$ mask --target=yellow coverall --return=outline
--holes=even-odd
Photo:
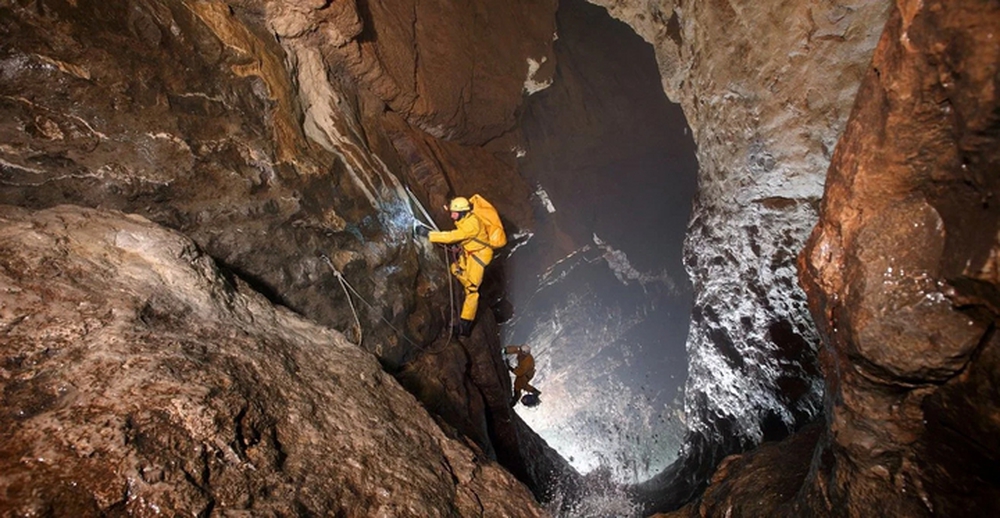
[[[515,375],[513,391],[514,389],[514,396],[511,403],[515,403],[520,400],[522,391],[526,390],[533,393],[541,393],[529,383],[535,374],[535,363],[533,357],[530,353],[524,353],[519,346],[508,346],[504,349],[506,354],[516,354],[517,362],[517,366],[510,371]]]
[[[451,265],[451,272],[460,282],[464,288],[465,296],[460,318],[464,320],[474,321],[477,312],[479,296],[478,290],[483,278],[485,268],[491,261],[493,257],[493,249],[488,246],[488,236],[485,227],[475,215],[470,211],[463,217],[455,221],[456,229],[451,231],[432,231],[428,233],[428,239],[433,243],[449,244],[460,243],[462,251],[456,262]]]

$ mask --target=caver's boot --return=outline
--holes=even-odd
[[[466,337],[470,335],[473,325],[473,321],[471,320],[461,319],[459,325],[459,332],[460,336]]]

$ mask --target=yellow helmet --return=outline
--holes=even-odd
[[[449,210],[453,212],[463,212],[471,210],[471,206],[469,200],[463,197],[457,197],[452,199],[449,205]]]

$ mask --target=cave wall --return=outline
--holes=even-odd
[[[829,393],[827,400],[828,427],[802,497],[802,509],[829,514],[832,501],[856,515],[879,513],[910,516],[988,516],[1000,513],[1000,491],[995,468],[1000,452],[997,441],[1000,400],[996,387],[1000,359],[996,327],[1000,313],[1000,279],[997,274],[1000,180],[996,174],[1000,165],[1000,47],[996,43],[1000,6],[993,2],[898,1],[869,69],[850,120],[831,164],[820,220],[800,258],[802,282],[809,294],[810,307],[824,334],[823,365]]]
[[[139,214],[191,236],[213,257],[244,276],[275,301],[340,329],[349,329],[354,318],[336,308],[348,301],[331,270],[317,255],[328,253],[336,267],[361,286],[357,271],[371,272],[362,290],[370,299],[377,295],[390,310],[389,319],[402,327],[407,313],[431,320],[412,293],[385,288],[402,278],[413,279],[418,269],[418,249],[407,245],[410,228],[380,219],[383,211],[407,214],[391,175],[383,169],[363,169],[318,145],[302,131],[303,108],[296,100],[296,84],[286,71],[282,51],[257,13],[210,2],[29,2],[4,8],[5,59],[2,99],[6,116],[2,122],[4,168],[0,201],[39,209],[65,203],[116,209]],[[390,333],[368,337],[382,346],[389,362],[400,362],[405,354]],[[362,310],[365,329],[377,329],[378,316]]]
[[[447,325],[447,274],[431,251],[410,240],[411,207],[403,182],[433,211],[452,193],[482,192],[496,202],[515,228],[531,228],[529,190],[516,174],[516,113],[524,90],[550,70],[553,2],[456,5],[444,2],[310,1],[22,1],[0,5],[0,202],[37,211],[65,203],[135,213],[183,233],[223,267],[275,302],[350,335],[392,371],[408,364],[405,381],[436,413],[446,432],[469,438],[486,457],[495,457],[539,493],[541,479],[566,467],[554,460],[542,470],[530,461],[550,454],[506,406],[509,381],[495,352],[495,323],[488,310],[469,344],[438,338]],[[654,45],[668,96],[682,105],[698,145],[699,191],[685,253],[697,296],[689,344],[691,372],[686,405],[692,432],[682,463],[641,489],[653,507],[668,507],[691,497],[724,455],[788,433],[822,412],[824,387],[831,424],[890,422],[914,442],[873,435],[891,446],[889,468],[863,448],[869,430],[812,436],[831,454],[809,474],[805,504],[819,510],[826,487],[848,500],[853,479],[883,490],[888,481],[921,490],[915,481],[975,497],[984,479],[953,466],[961,459],[996,459],[992,449],[929,449],[933,437],[978,437],[992,431],[986,418],[961,421],[955,416],[983,412],[974,394],[990,397],[995,289],[994,242],[971,237],[996,215],[967,216],[972,199],[990,199],[995,158],[978,147],[993,145],[991,111],[967,108],[992,91],[990,78],[957,74],[940,92],[960,84],[952,112],[961,114],[961,152],[941,169],[967,171],[917,187],[896,185],[894,175],[859,181],[930,200],[897,199],[884,216],[853,225],[842,237],[836,223],[823,224],[822,236],[861,246],[845,274],[812,258],[812,314],[836,346],[823,354],[827,388],[820,381],[819,335],[809,316],[794,261],[817,217],[825,172],[891,5],[876,1],[759,3],[598,1]],[[869,346],[921,312],[875,325],[897,296],[865,295],[885,260],[868,256],[881,229],[896,229],[912,213],[949,228],[944,237],[930,232],[916,236],[940,248],[942,259],[904,257],[946,286],[901,286],[902,294],[933,288],[950,302],[936,300],[928,315],[950,325],[970,321],[980,340],[949,338],[950,356],[935,361]],[[901,2],[901,27],[921,27],[945,4]],[[375,308],[359,304],[357,322],[338,277],[317,253],[323,253]],[[916,512],[955,504],[926,498],[900,497],[897,509]],[[988,11],[950,22],[955,28],[996,20]],[[858,361],[875,375],[829,373]],[[828,201],[823,214],[851,214],[856,207]],[[927,426],[893,415],[901,410],[928,415]],[[883,415],[852,401],[853,395],[876,399]],[[826,306],[851,326],[831,328]],[[935,313],[948,304],[967,306],[965,314]],[[859,306],[839,308],[842,286]],[[951,67],[958,54],[936,50],[939,61]],[[869,468],[861,474],[843,468],[849,459]],[[919,337],[927,351],[943,342]],[[922,387],[899,386],[889,374]],[[928,397],[925,384],[943,387]],[[544,64],[533,78],[531,62]],[[960,160],[985,155],[979,164]]]
[[[668,98],[681,104],[694,134],[699,164],[699,185],[685,247],[685,263],[696,293],[688,344],[690,366],[684,406],[691,432],[679,463],[637,490],[657,501],[651,508],[669,508],[693,495],[724,456],[786,435],[822,413],[823,385],[817,358],[819,337],[797,279],[795,260],[816,221],[826,170],[889,10],[887,2],[867,1],[839,2],[641,2],[625,0],[595,0],[654,46]]]
[[[446,436],[428,412],[382,369],[376,358],[347,340],[342,334],[274,305],[236,277],[218,267],[192,240],[140,216],[68,205],[38,211],[0,205],[0,395],[0,516],[152,516],[156,515],[349,516],[545,516],[526,487],[470,443]]]
[[[380,161],[400,160],[397,169],[429,208],[441,207],[451,194],[481,192],[502,206],[505,214],[515,226],[530,226],[531,214],[527,199],[529,191],[516,173],[515,150],[520,138],[516,130],[516,113],[528,80],[543,81],[552,71],[531,69],[530,62],[541,63],[552,60],[555,2],[477,2],[466,5],[440,1],[384,2],[380,1],[302,2],[275,0],[265,2],[268,24],[287,52],[306,112],[304,127],[313,139],[328,147],[358,138],[366,142],[355,154],[364,162],[366,153],[375,153]],[[357,100],[330,90],[329,82],[347,84],[345,90],[357,90]]]
[[[316,253],[327,253],[338,270],[371,272],[368,277],[351,276],[365,294],[389,309],[388,320],[420,338],[434,335],[440,323],[413,289],[387,290],[417,277],[420,250],[410,242],[413,208],[403,188],[404,180],[441,224],[448,219],[438,208],[453,193],[482,192],[499,205],[514,227],[532,225],[527,188],[515,173],[515,114],[529,73],[528,58],[546,61],[553,35],[555,3],[444,8],[426,3],[392,10],[373,2],[98,2],[84,1],[21,1],[4,6],[3,105],[3,202],[37,208],[69,203],[135,212],[190,235],[216,258],[252,280],[278,302],[342,330],[353,325],[353,316],[338,309],[346,300],[332,272]],[[360,316],[384,360],[397,367],[407,358],[408,346],[378,324],[382,315],[362,309]],[[421,277],[439,297],[442,275]],[[452,35],[447,26],[468,29]]]
[[[732,433],[747,445],[805,422],[820,411],[822,393],[814,359],[818,338],[796,279],[795,258],[815,221],[826,169],[885,19],[888,4],[874,1],[829,2],[659,2],[595,1],[626,22],[655,47],[667,97],[682,105],[698,147],[699,187],[686,243],[685,260],[696,294],[689,348],[691,371],[686,408],[695,430],[709,428],[721,421],[731,421]]]
[[[237,276],[271,300],[321,324],[344,331],[352,341],[377,356],[383,367],[404,377],[413,393],[427,395],[441,427],[454,438],[469,439],[479,455],[501,463],[541,498],[554,476],[576,473],[521,422],[508,406],[510,381],[499,352],[492,313],[484,308],[475,336],[465,343],[447,340],[449,278],[440,253],[412,238],[412,217],[417,211],[404,182],[441,223],[447,218],[436,208],[451,194],[481,192],[497,204],[514,226],[531,226],[525,187],[514,172],[513,119],[531,68],[529,58],[543,62],[552,42],[554,2],[458,6],[414,2],[402,10],[372,2],[147,1],[27,0],[0,5],[0,141],[0,202],[37,211],[66,204],[136,213],[189,237],[225,271]]]
[[[825,418],[786,440],[725,460],[700,501],[670,516],[993,516],[1000,510],[1000,487],[996,478],[998,397],[997,392],[997,256],[1000,210],[997,206],[1000,127],[997,90],[1000,49],[995,43],[1000,7],[994,2],[897,2],[886,26],[829,169],[820,218],[798,260],[801,281],[822,336],[821,360],[826,389]]]

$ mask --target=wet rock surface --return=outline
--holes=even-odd
[[[996,440],[1000,401],[995,386],[998,369],[996,325],[998,317],[996,263],[1000,210],[995,201],[1000,191],[996,170],[1000,162],[1000,98],[997,93],[1000,52],[996,44],[1000,5],[972,1],[900,3],[883,36],[830,170],[820,221],[800,259],[811,308],[827,340],[822,361],[829,391],[827,407],[829,430],[816,453],[818,458],[802,495],[805,510],[830,513],[828,502],[837,502],[853,514],[880,513],[913,516],[986,516],[1000,512],[1000,488],[991,466],[1000,455]]]
[[[2,328],[0,382],[3,404],[0,422],[0,510],[5,516],[44,515],[61,516],[248,513],[258,515],[377,516],[543,516],[526,487],[471,446],[447,437],[417,401],[382,370],[375,357],[347,341],[341,334],[276,307],[237,278],[227,276],[192,242],[141,217],[67,206],[37,212],[6,206],[0,208],[0,324]]]
[[[995,201],[1000,185],[995,174],[1000,158],[997,84],[1000,61],[995,32],[1000,23],[1000,9],[994,2],[896,2],[831,165],[819,221],[799,259],[801,280],[823,337],[821,357],[826,389],[825,418],[819,426],[722,464],[699,503],[677,512],[675,516],[989,516],[1000,512],[1000,493],[995,470],[1000,402],[996,388],[998,367],[996,258],[1000,213]]]
[[[276,302],[341,330],[355,326],[352,314],[338,309],[348,301],[332,270],[317,255],[323,253],[372,300],[377,293],[396,325],[403,326],[406,311],[423,320],[430,320],[411,291],[384,289],[401,277],[412,278],[419,268],[416,248],[405,246],[410,230],[388,226],[379,209],[398,205],[389,172],[375,169],[359,172],[306,137],[298,120],[303,116],[279,46],[252,12],[210,2],[107,2],[40,3],[38,8],[3,7],[4,59],[1,99],[6,116],[0,122],[0,133],[4,141],[0,201],[38,209],[64,203],[134,212],[189,235],[214,258],[246,279]],[[379,323],[379,316],[363,308],[360,314],[373,345],[393,365],[406,359],[406,345]],[[367,286],[358,278],[360,272],[369,272]]]
[[[691,432],[676,464],[635,490],[651,501],[649,509],[670,509],[696,495],[722,457],[782,437],[811,421],[822,412],[823,386],[817,356],[819,337],[797,279],[795,260],[816,220],[826,169],[887,16],[889,4],[863,0],[833,4],[815,1],[743,4],[722,1],[649,3],[624,0],[598,0],[614,16],[623,20],[654,46],[667,96],[681,105],[694,135],[699,166],[698,192],[685,244],[685,264],[695,292],[688,340],[689,372],[684,405]]]
[[[510,405],[512,391],[511,378],[503,359],[498,353],[500,345],[497,327],[490,315],[479,317],[470,337],[458,339],[440,339],[429,347],[418,359],[408,363],[398,376],[402,384],[417,396],[431,412],[442,418],[442,426],[454,436],[471,438],[482,449],[487,457],[494,458],[529,486],[540,501],[549,501],[558,494],[571,502],[580,492],[580,474],[530,428]]]
[[[44,251],[31,242],[5,247],[3,308],[37,307],[37,317],[3,309],[5,336],[36,332],[38,336],[2,345],[22,348],[4,358],[3,485],[25,515],[63,507],[85,515],[173,508],[194,512],[245,507],[280,513],[344,510],[348,514],[437,512],[474,515],[494,497],[516,507],[526,491],[482,459],[495,458],[541,499],[556,478],[580,479],[510,412],[494,316],[484,307],[471,340],[447,340],[448,277],[438,253],[410,239],[414,209],[405,182],[441,225],[448,220],[437,208],[451,194],[484,193],[518,229],[532,228],[531,189],[516,175],[516,117],[521,94],[551,79],[552,2],[463,6],[449,11],[434,3],[72,0],[4,3],[0,10],[0,202],[28,209],[5,209],[13,233],[39,216],[49,224],[29,231],[50,241]],[[678,463],[634,491],[649,509],[673,509],[694,496],[724,456],[788,434],[825,411],[829,429],[801,431],[782,446],[730,459],[694,511],[790,514],[997,515],[995,473],[997,267],[995,41],[983,39],[998,24],[993,2],[897,2],[899,10],[872,69],[867,65],[891,3],[858,0],[845,3],[601,2],[655,46],[666,93],[682,105],[698,146],[700,191],[685,253],[695,292],[686,408],[692,431]],[[110,217],[73,209],[31,213],[66,203],[135,213],[186,235],[196,246],[164,238],[162,251],[146,250],[127,236],[100,255],[101,239],[56,238],[57,227]],[[421,431],[378,426],[344,439],[354,456],[334,452],[325,435],[344,431],[326,408],[365,409]],[[151,288],[146,264],[170,250],[201,269],[200,296],[163,291],[184,268],[160,269]],[[454,444],[444,437],[368,356],[330,332],[272,307],[274,303],[348,334],[424,401]],[[819,227],[796,271],[795,259],[818,217],[821,185],[859,84],[868,75],[855,118],[837,152]],[[349,461],[398,444],[432,452],[427,459],[407,450],[384,468],[412,475],[400,482],[376,465],[354,480]],[[798,482],[812,440],[818,445],[800,493],[788,493]],[[763,486],[781,488],[771,499],[750,503]],[[142,406],[118,406],[131,394],[147,394]],[[203,365],[218,360],[227,370],[209,376]],[[139,379],[106,374],[152,368]],[[96,368],[64,381],[60,370]],[[790,467],[786,475],[766,475],[769,464]],[[149,225],[130,216],[109,226]],[[144,279],[141,291],[110,291]],[[318,465],[317,451],[343,462]],[[499,503],[497,514],[524,515]],[[55,459],[76,462],[65,472]]]
[[[480,145],[511,131],[516,122],[516,111],[522,102],[521,95],[527,80],[545,81],[552,72],[545,70],[531,71],[530,60],[540,65],[551,60],[556,2],[551,0],[527,3],[507,2],[483,2],[459,4],[447,2],[407,0],[379,0],[328,2],[302,2],[286,0],[265,1],[271,24],[283,44],[299,51],[320,50],[330,70],[344,70],[414,127],[450,142]]]
[[[710,516],[775,516],[775,509],[798,493],[809,470],[813,451],[824,428],[820,421],[806,426],[782,442],[768,442],[744,454],[737,454],[726,457],[717,466],[704,493],[695,501],[674,512],[655,514],[654,518],[694,518]]]

